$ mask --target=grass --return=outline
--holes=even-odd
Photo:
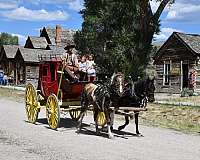
[[[169,96],[169,95],[165,98],[159,99],[161,100],[173,102],[189,102],[195,104],[200,105],[200,96],[194,96],[182,97],[175,95],[172,94],[172,95]]]
[[[140,118],[139,120],[143,125],[160,127],[173,129],[176,130],[186,133],[193,133],[200,134],[200,107],[179,106],[165,105],[153,104],[149,104],[148,107],[148,111],[140,113]],[[0,88],[0,97],[1,99],[6,97],[8,99],[19,102],[24,102],[24,92],[22,91],[11,90],[2,88]],[[186,97],[174,99],[174,100],[178,101],[178,100],[190,102],[200,102],[200,96],[195,96],[197,97]],[[122,117],[119,118],[122,119]]]
[[[141,117],[140,120],[142,124],[153,126],[168,128],[180,131],[187,133],[195,133],[199,134],[200,132],[200,107],[192,107],[164,105],[152,104],[150,104],[147,112],[141,112],[140,117]]]
[[[22,91],[13,90],[13,89],[0,88],[0,99],[5,98],[9,99],[10,100],[14,100],[18,102],[24,102],[24,92]]]

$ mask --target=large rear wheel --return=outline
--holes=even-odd
[[[47,100],[46,107],[46,114],[48,123],[51,129],[55,129],[55,130],[59,127],[60,119],[60,107],[58,103],[58,100],[55,94],[51,94],[48,98]]]
[[[25,95],[25,104],[26,114],[29,122],[31,123],[35,123],[37,121],[39,110],[38,106],[39,104],[37,100],[37,95],[35,87],[30,83],[26,86]]]

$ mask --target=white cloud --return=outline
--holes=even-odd
[[[72,0],[68,2],[69,6],[69,8],[76,11],[81,11],[79,10],[83,9],[83,1],[81,0]]]
[[[176,2],[178,3],[173,4],[170,9],[165,20],[168,21],[185,22],[196,23],[200,23],[200,21],[198,17],[200,16],[200,1],[196,0],[195,2],[191,1],[185,2],[184,0],[180,0]]]
[[[171,28],[161,28],[161,30],[160,34],[156,35],[155,33],[154,38],[154,40],[157,41],[164,41],[174,32],[182,32],[182,31],[177,29]]]
[[[4,2],[0,2],[0,9],[10,9],[17,8],[17,4],[15,3]]]
[[[52,21],[56,20],[56,21],[60,20],[64,20],[68,19],[69,16],[66,12],[58,10],[56,11],[47,11],[43,9],[39,10],[34,10],[28,9],[24,7],[20,7],[13,10],[9,11],[7,11],[3,12],[2,15],[3,16],[10,19],[15,20],[35,21]]]
[[[83,0],[21,0],[20,2],[19,0],[20,4],[26,3],[30,3],[35,5],[46,4],[52,4],[57,5],[61,7],[63,7],[63,5],[67,5],[65,6],[69,5],[69,8],[76,11],[81,11],[79,10],[83,8]]]
[[[150,1],[151,8],[153,13],[155,13],[158,8],[160,4],[160,2],[155,1],[157,0],[154,0]],[[169,10],[169,6],[167,4],[167,6],[164,10],[164,12]]]
[[[23,46],[24,46],[27,38],[26,36],[19,34],[14,34],[14,33],[10,35],[15,36],[17,36],[19,41],[19,44]]]

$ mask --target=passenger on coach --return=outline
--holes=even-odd
[[[81,59],[81,61],[79,63],[80,79],[80,81],[86,80],[87,74],[88,65],[86,61],[86,56],[82,56]]]
[[[93,55],[89,55],[88,58],[87,65],[88,63],[87,75],[88,73],[88,80],[91,81],[96,80],[96,72],[95,67],[96,65],[93,58]]]

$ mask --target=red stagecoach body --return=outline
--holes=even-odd
[[[41,91],[42,96],[46,99],[53,93],[56,95],[58,95],[58,93],[61,89],[62,93],[62,100],[69,99],[79,99],[81,94],[84,83],[85,82],[80,82],[72,83],[68,82],[63,76],[61,81],[60,90],[59,88],[59,84],[61,73],[60,74],[59,71],[61,72],[62,68],[62,62],[61,58],[57,55],[53,56],[47,58],[42,57],[40,58],[39,73],[38,90],[42,90]]]

